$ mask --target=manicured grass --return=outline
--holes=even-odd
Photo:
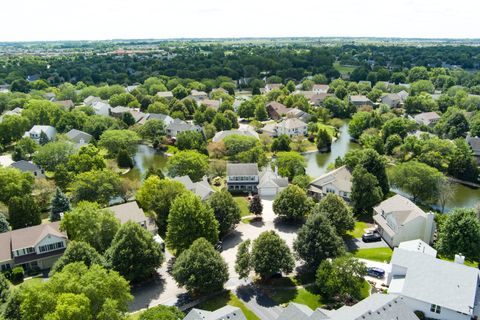
[[[336,70],[342,74],[347,74],[353,72],[354,69],[355,71],[355,67],[351,66],[345,66],[341,65],[337,62],[333,64],[333,66]]]
[[[465,260],[464,265],[471,267],[478,268],[478,262],[471,261],[467,260]],[[452,262],[455,260],[450,258],[449,258],[439,255],[438,254],[438,258],[443,260]]]
[[[241,213],[241,217],[247,216],[252,214],[249,211],[249,202],[245,196],[234,196],[234,199],[238,206],[239,206]]]
[[[309,284],[314,282],[315,280],[315,275],[312,271],[311,273],[304,273],[290,277],[272,278],[268,280],[263,284],[270,286],[286,287],[289,286],[299,286]]]
[[[34,277],[25,280],[21,283],[20,283],[15,286],[26,286],[41,283],[45,280],[44,279],[40,277]]]
[[[141,317],[140,316],[143,312],[144,311],[140,311],[138,312],[132,313],[127,316],[127,320],[137,320]]]
[[[369,224],[365,222],[360,221],[356,221],[355,225],[355,229],[346,233],[354,238],[361,238],[362,236],[365,232],[364,230],[369,227]]]
[[[308,306],[313,310],[323,305],[321,295],[317,291],[315,287],[307,287],[309,288],[287,289],[274,289],[268,290],[270,298],[279,304],[284,304],[292,302],[303,304]]]
[[[373,248],[369,249],[361,249],[354,252],[353,251],[353,255],[357,258],[360,258],[374,261],[383,262],[389,262],[391,258],[392,254],[392,250],[389,248]]]
[[[197,308],[209,311],[213,311],[225,306],[228,305],[234,306],[240,308],[246,317],[247,320],[260,320],[251,310],[247,308],[243,302],[238,299],[239,298],[230,291],[226,291],[210,299],[199,304],[196,308]]]
[[[321,123],[317,123],[319,130],[326,130],[327,132],[332,138],[336,136],[336,131],[335,127]]]

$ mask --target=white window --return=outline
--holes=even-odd
[[[58,242],[56,243],[40,246],[39,249],[40,253],[47,252],[63,248],[64,247],[64,243],[62,242]]]

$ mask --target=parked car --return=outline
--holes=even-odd
[[[374,277],[379,279],[384,278],[385,274],[385,270],[381,269],[382,268],[372,267],[368,267],[367,270],[367,275]]]
[[[362,241],[365,242],[376,242],[381,241],[381,237],[379,233],[377,232],[373,232],[371,233],[366,233],[363,235],[362,236]]]

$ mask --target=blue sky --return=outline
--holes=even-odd
[[[287,1],[279,0],[244,0],[240,1],[216,0],[156,0],[83,0],[79,1],[65,0],[4,0],[0,6],[2,14],[0,20],[0,41],[59,40],[74,40],[89,39],[96,40],[126,38],[237,37],[352,36],[443,38],[480,38],[480,1],[472,0],[447,1],[443,0],[308,0]]]

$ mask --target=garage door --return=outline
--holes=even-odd
[[[265,196],[272,196],[276,195],[277,191],[277,188],[275,188],[271,187],[271,188],[266,187],[264,188],[259,189],[259,194]]]

